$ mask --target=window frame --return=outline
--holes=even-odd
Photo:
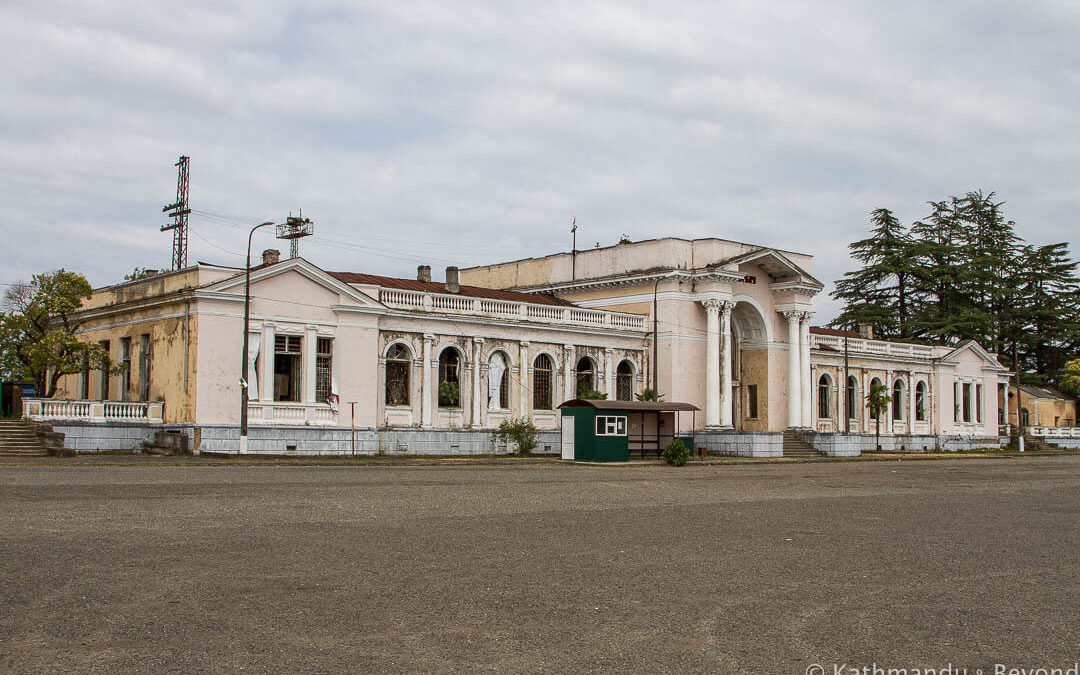
[[[594,423],[594,434],[598,437],[627,437],[627,415],[596,415]]]
[[[325,336],[318,336],[316,340],[315,387],[315,398],[317,403],[330,403],[330,398],[333,394],[333,362],[334,338]],[[328,350],[323,351],[324,344]]]
[[[554,410],[554,373],[555,367],[553,359],[544,352],[536,356],[533,361],[532,394],[532,410],[549,411]],[[546,367],[540,367],[542,361]]]
[[[401,342],[395,342],[388,346],[384,356],[384,385],[383,390],[385,407],[411,407],[411,377],[413,356],[407,345]],[[403,382],[397,383],[400,387],[404,397],[403,401],[392,401],[390,396],[391,390],[392,376],[399,370],[403,378]],[[398,356],[399,349],[403,356]],[[391,356],[392,351],[395,355]]]

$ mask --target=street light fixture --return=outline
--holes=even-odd
[[[245,272],[245,288],[243,330],[242,362],[240,374],[241,398],[240,423],[240,436],[238,450],[238,455],[246,453],[248,440],[248,413],[249,391],[247,377],[249,351],[250,285],[250,274],[251,270],[250,259],[251,245],[253,234],[260,228],[274,225],[273,221],[267,221],[251,228],[248,239]]]

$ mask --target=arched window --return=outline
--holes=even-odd
[[[495,352],[489,357],[488,372],[488,409],[508,409],[510,370],[508,362],[503,353]]]
[[[450,347],[443,350],[439,358],[439,386],[438,391],[439,407],[460,407],[460,373],[461,357],[457,349]]]
[[[386,406],[408,406],[410,402],[410,382],[411,356],[407,348],[403,344],[395,343],[389,348],[386,355],[385,394]]]
[[[826,374],[822,374],[819,379],[818,388],[818,419],[827,419],[831,417],[830,403],[831,395],[831,378]]]
[[[633,400],[634,393],[633,382],[634,375],[633,366],[628,360],[622,360],[617,367],[616,386],[616,399],[622,401],[629,401]]]
[[[846,396],[846,409],[847,419],[852,420],[857,420],[858,410],[858,379],[854,376],[849,376],[847,381]]]
[[[904,395],[904,388],[902,380],[899,379],[894,382],[892,390],[892,399],[891,403],[892,413],[892,419],[895,421],[903,420],[903,411],[905,406]]]
[[[886,408],[876,410],[870,406],[867,400],[867,406],[870,420],[876,423],[878,422],[882,414],[888,412]],[[875,377],[871,380],[869,390],[867,392],[867,398],[872,391],[883,391],[887,394],[887,388],[882,389],[884,386],[882,382],[879,378]]]
[[[533,408],[539,410],[552,410],[552,362],[549,356],[541,354],[536,357],[533,366]]]
[[[1020,408],[1020,426],[1026,427],[1030,426],[1030,411],[1025,407]]]
[[[582,357],[577,363],[576,369],[577,373],[576,378],[576,394],[579,398],[588,393],[596,390],[596,383],[594,363],[589,357]]]
[[[915,403],[915,411],[916,421],[922,422],[926,421],[926,393],[927,387],[925,382],[921,381],[916,384]]]

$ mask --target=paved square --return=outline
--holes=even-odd
[[[0,672],[625,672],[804,673],[809,664],[924,666],[1060,665],[1080,659],[1080,457],[666,467],[508,466],[417,467],[295,466],[0,466]]]

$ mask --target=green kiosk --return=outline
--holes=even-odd
[[[674,438],[679,438],[693,452],[694,446],[692,433],[679,432],[679,414],[689,412],[694,416],[692,428],[696,427],[696,413],[700,410],[692,404],[675,402],[589,400],[574,399],[560,405],[562,420],[561,455],[563,459],[593,462],[612,462],[627,461],[635,451],[642,457],[655,453],[657,457]]]

